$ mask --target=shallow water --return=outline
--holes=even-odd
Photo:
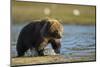
[[[64,37],[62,39],[61,44],[62,42],[61,50],[61,54],[65,56],[79,57],[84,56],[91,56],[89,55],[95,54],[95,47],[96,49],[95,45],[96,47],[95,38],[96,40],[95,33],[95,26],[92,25],[90,26],[74,25],[64,25]],[[20,31],[23,27],[23,26],[27,25],[25,24],[23,25],[12,25],[11,30],[11,47],[12,45],[11,50],[11,56],[16,56],[16,54],[15,45]],[[93,58],[96,56],[94,55],[93,55],[94,57]],[[51,45],[47,46],[50,47],[50,46]]]

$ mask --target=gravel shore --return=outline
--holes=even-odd
[[[46,64],[59,63],[64,63],[67,62],[65,63],[74,62],[78,62],[91,61],[95,61],[95,57],[93,60],[93,56],[91,60],[91,57],[71,57],[69,56],[65,57],[61,55],[54,55],[52,56],[43,56],[39,57],[41,56],[35,57],[22,57],[18,58],[16,57],[11,59],[11,66],[15,66],[24,65],[33,65],[42,64]]]

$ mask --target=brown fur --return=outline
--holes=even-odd
[[[60,53],[60,49],[61,45],[60,40],[62,37],[63,30],[63,26],[59,23],[59,21],[52,19],[45,19],[43,20],[37,21],[33,21],[29,24],[24,27],[21,31],[19,35],[16,48],[17,50],[18,56],[23,56],[25,52],[29,49],[35,48],[35,49],[38,53],[40,55],[45,55],[43,54],[44,48],[49,44],[47,43],[51,43],[52,47],[56,53]]]

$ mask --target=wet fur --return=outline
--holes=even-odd
[[[61,43],[60,42],[61,36],[62,38],[63,29],[62,25],[56,20],[50,19],[45,19],[43,20],[37,21],[33,21],[24,27],[21,31],[19,35],[16,48],[17,50],[18,57],[23,56],[24,56],[25,52],[29,49],[31,49],[35,48],[35,49],[38,53],[39,56],[43,56],[44,54],[43,55],[44,48],[49,44],[47,43],[51,43],[53,50],[54,48],[55,53],[60,53]]]

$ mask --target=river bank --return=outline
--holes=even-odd
[[[19,57],[21,58],[16,57],[11,59],[11,66],[15,66],[24,65],[33,65],[44,64],[48,64],[61,63],[69,63],[72,62],[70,63],[77,62],[85,62],[90,61],[88,62],[92,61],[92,62],[96,60],[94,56],[95,55],[85,56],[77,57],[67,56],[65,57],[61,55],[53,55],[51,56],[43,56],[39,57],[41,56],[33,57]]]

